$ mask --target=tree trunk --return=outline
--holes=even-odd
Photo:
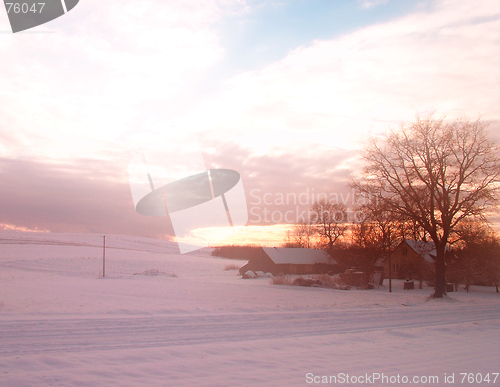
[[[496,292],[499,293],[499,285],[500,284],[496,283],[495,282]]]
[[[446,284],[445,277],[445,246],[440,246],[436,243],[436,250],[437,254],[436,259],[436,275],[435,292],[433,296],[435,298],[441,298],[446,295],[446,291],[445,284]]]

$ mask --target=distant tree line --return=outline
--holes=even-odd
[[[224,245],[222,246],[214,247],[211,254],[212,256],[216,256],[226,258],[244,260],[248,260],[253,257],[259,254],[260,246],[246,245]]]

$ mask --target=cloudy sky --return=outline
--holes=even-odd
[[[490,122],[491,135],[498,138],[500,115],[500,3],[496,0],[327,0],[300,0],[278,1],[248,0],[109,1],[83,0],[72,10],[61,18],[22,33],[11,34],[6,11],[0,10],[0,124],[0,229],[126,234],[156,237],[173,237],[174,231],[170,217],[148,217],[135,212],[129,179],[129,162],[140,153],[198,148],[206,168],[234,169],[240,173],[248,208],[248,226],[240,230],[240,240],[256,243],[283,239],[283,223],[290,223],[311,204],[315,194],[324,193],[350,200],[346,181],[359,167],[358,152],[365,140],[418,115],[432,114],[450,119],[465,116]],[[181,141],[184,133],[195,133],[196,141]]]

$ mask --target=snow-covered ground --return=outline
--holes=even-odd
[[[471,292],[450,293],[449,299],[428,300],[432,288],[403,291],[401,282],[395,281],[393,294],[384,287],[374,290],[338,290],[271,285],[268,278],[242,280],[235,270],[224,270],[226,266],[245,262],[212,257],[209,249],[180,256],[172,242],[144,238],[107,235],[106,278],[102,278],[102,236],[79,234],[37,234],[5,231],[0,233],[0,386],[296,386],[319,385],[404,385],[405,377],[415,385],[500,385],[500,376],[493,382],[500,370],[500,296],[491,288],[473,287]],[[490,382],[475,383],[489,376]]]

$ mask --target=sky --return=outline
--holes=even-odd
[[[287,224],[296,222],[320,193],[348,203],[353,197],[346,183],[361,167],[359,151],[370,137],[383,135],[388,129],[426,114],[452,119],[463,117],[488,121],[491,137],[500,139],[500,3],[494,0],[440,0],[260,1],[256,0],[132,1],[107,1],[81,0],[74,9],[57,19],[27,31],[12,34],[6,12],[0,10],[0,124],[0,228],[35,231],[123,234],[171,239],[176,235],[172,213],[165,216],[143,216],[135,210],[134,183],[130,170],[131,161],[159,155],[163,170],[187,177],[207,169],[230,169],[239,172],[249,220],[235,224],[233,239],[246,243],[276,244],[282,241]],[[210,221],[195,231],[213,244],[220,243],[221,227],[210,226]],[[183,155],[195,155],[189,160],[199,160],[187,166]],[[177,181],[170,175],[162,184]]]

